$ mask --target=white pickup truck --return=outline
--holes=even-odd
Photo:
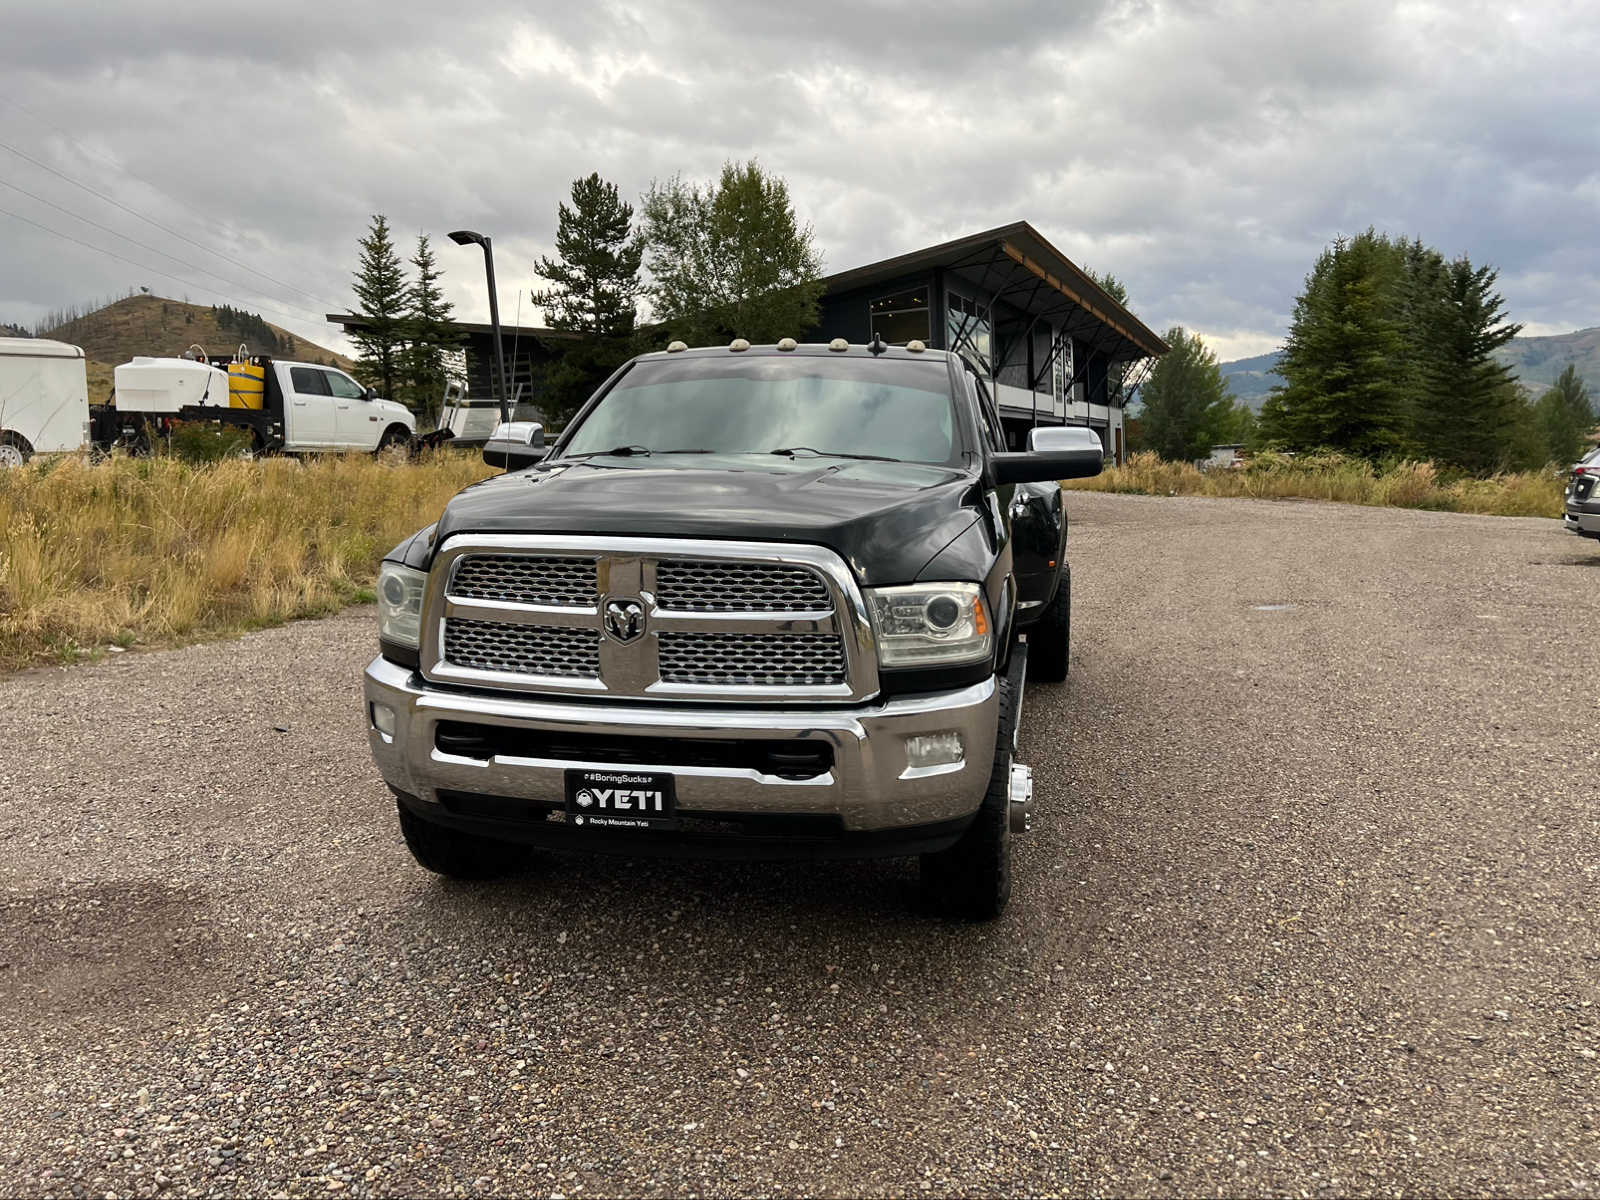
[[[340,369],[240,353],[230,357],[207,356],[196,346],[190,356],[175,358],[137,358],[116,368],[114,405],[92,410],[97,445],[143,437],[146,424],[183,420],[213,420],[254,431],[256,450],[293,453],[336,451],[376,452],[409,446],[415,432],[415,417],[402,405],[382,398]]]

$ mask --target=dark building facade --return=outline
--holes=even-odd
[[[502,325],[501,339],[509,385],[508,400],[515,409],[526,412],[526,406],[538,407],[549,365],[559,356],[562,346],[580,338],[578,334],[541,327],[509,326]],[[487,324],[455,322],[454,326],[461,334],[468,397],[491,398],[497,396],[494,384],[495,362],[493,328]],[[363,326],[365,318],[356,314],[327,314],[328,321],[349,331]]]
[[[991,383],[1011,445],[1021,447],[1032,424],[1083,424],[1097,429],[1108,452],[1120,463],[1125,455],[1124,403],[1147,365],[1167,350],[1166,344],[1024,221],[969,236],[827,277],[816,339],[870,342],[875,335],[892,344],[919,338],[931,348],[958,351]]]

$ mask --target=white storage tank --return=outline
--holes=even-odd
[[[182,358],[140,356],[114,369],[115,405],[120,412],[175,414],[186,406],[230,407],[228,372],[203,362]]]

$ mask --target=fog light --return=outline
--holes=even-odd
[[[917,735],[906,739],[907,762],[910,768],[921,768],[962,762],[964,748],[960,735],[955,730],[933,734]]]
[[[395,732],[395,713],[393,709],[383,704],[373,703],[371,707],[371,718],[373,727],[386,737],[392,739]]]

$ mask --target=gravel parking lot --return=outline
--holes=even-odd
[[[1072,495],[1076,646],[1070,684],[1029,690],[1023,751],[1038,773],[1036,831],[1020,843],[1016,895],[993,926],[946,925],[918,911],[911,862],[772,867],[541,857],[525,877],[495,885],[449,885],[412,866],[364,743],[358,672],[375,647],[370,611],[219,643],[0,680],[0,1193],[102,1194],[1121,1193],[1157,1194],[1600,1193],[1600,825],[1593,788],[1600,775],[1600,547],[1562,534],[1557,523],[1279,502]]]

